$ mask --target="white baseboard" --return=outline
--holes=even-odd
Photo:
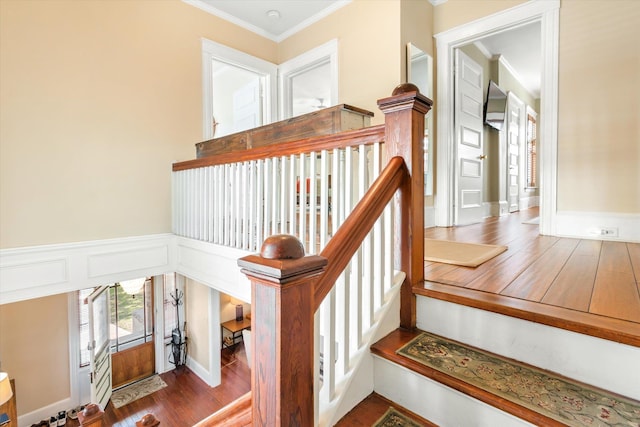
[[[59,411],[67,411],[79,405],[74,404],[71,398],[67,398],[37,409],[31,412],[18,416],[17,426],[29,426],[33,424],[36,424],[43,420],[49,420],[53,415],[57,416]]]
[[[431,206],[429,207],[425,207],[424,210],[424,227],[426,228],[435,227],[435,207]]]
[[[210,386],[216,386],[220,384],[212,384],[210,379],[212,375],[211,374],[210,370],[205,368],[194,359],[187,355],[186,366],[193,372],[201,379]],[[220,367],[217,368],[220,369]]]
[[[640,242],[640,214],[627,214],[603,212],[585,212],[561,211],[556,213],[556,234],[559,236],[601,240],[607,240],[631,242]],[[602,229],[612,230],[613,234],[603,234]]]
[[[484,217],[509,215],[508,209],[508,205],[507,201],[501,201],[497,202],[483,202]]]
[[[70,292],[94,286],[141,277],[167,273],[175,270],[173,250],[175,236],[170,234],[144,236],[30,247],[0,250],[0,257],[0,304]]]
[[[527,197],[521,197],[519,200],[519,209],[521,210],[525,210],[530,208],[535,207],[540,205],[540,197],[538,196],[529,196]]]

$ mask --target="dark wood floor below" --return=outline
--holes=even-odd
[[[475,268],[465,267],[435,262],[425,262],[425,285],[415,289],[416,293],[471,306],[640,347],[640,244],[635,243],[567,238],[539,235],[539,226],[528,221],[539,213],[536,208],[500,217],[492,217],[481,223],[466,226],[442,228],[429,228],[425,230],[425,238],[508,246],[508,250]]]
[[[222,350],[221,357],[222,368],[221,372],[222,380],[221,385],[214,387],[209,386],[187,367],[160,374],[161,378],[166,382],[167,387],[132,402],[120,408],[114,408],[113,404],[109,403],[105,411],[104,420],[104,426],[123,427],[135,427],[136,423],[146,414],[151,413],[159,420],[161,427],[188,427],[192,426],[246,393],[250,390],[250,370],[247,364],[243,344],[238,344],[232,347]],[[68,420],[66,427],[76,427],[79,423],[75,420]]]

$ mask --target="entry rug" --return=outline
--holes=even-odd
[[[372,427],[422,427],[422,425],[412,420],[392,407],[390,407],[386,412]]]
[[[472,349],[462,345],[428,333],[422,333],[397,351],[397,353],[512,402],[570,426],[640,426],[640,402],[613,394],[602,390],[555,376],[551,373],[502,358],[480,350]]]
[[[424,260],[470,267],[475,267],[496,256],[507,250],[507,246],[467,243],[444,240],[424,238]]]
[[[111,400],[115,408],[119,408],[159,390],[167,386],[167,384],[157,375],[153,376],[139,381],[113,392]]]

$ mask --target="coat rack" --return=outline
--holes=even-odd
[[[176,368],[182,367],[186,364],[187,350],[186,323],[185,320],[183,329],[184,333],[184,338],[180,328],[179,308],[183,303],[183,297],[184,293],[176,288],[175,295],[170,293],[171,298],[173,299],[172,304],[176,309],[176,327],[172,330],[171,343],[171,353],[169,359],[170,362],[174,364]]]

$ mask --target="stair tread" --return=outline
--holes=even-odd
[[[460,378],[419,362],[409,357],[397,353],[398,349],[424,333],[423,331],[398,329],[374,344],[371,348],[372,353],[461,392],[511,414],[537,425],[559,426],[568,424],[541,413],[544,409],[535,410],[527,406],[526,400],[518,400],[516,392],[510,395],[499,392],[495,393],[468,382]],[[491,358],[495,358],[500,360],[501,365],[513,367],[514,372],[521,372],[517,369],[530,370],[541,374],[545,380],[544,384],[547,385],[554,381],[561,385],[565,382],[584,386],[580,383],[538,368],[515,361],[469,346],[428,333],[439,343],[441,338],[452,343],[451,348],[445,346],[445,350],[449,358],[459,347],[471,354],[483,354]],[[640,402],[610,393],[584,384],[585,389],[604,394],[613,401],[621,402],[628,406],[632,405],[636,415],[630,415],[635,422],[640,422]],[[550,392],[541,396],[534,397],[542,402],[554,394]],[[586,408],[590,403],[586,401],[571,402]],[[455,371],[463,371],[465,365],[459,363],[454,366]],[[601,415],[606,418],[608,410],[605,405],[596,408],[605,408]],[[618,412],[614,410],[612,416],[619,416]],[[475,363],[472,355],[469,363]],[[503,386],[508,382],[504,381],[499,383]],[[585,415],[592,416],[593,412]],[[513,378],[505,375],[504,378]],[[584,415],[580,413],[576,417]],[[522,377],[527,378],[523,373]],[[474,375],[473,371],[468,371]]]
[[[393,408],[413,421],[426,427],[437,427],[437,425],[423,418],[403,407],[393,402],[374,392],[368,396],[340,420],[335,426],[338,427],[346,427],[373,426],[375,422],[381,418],[389,408]]]

